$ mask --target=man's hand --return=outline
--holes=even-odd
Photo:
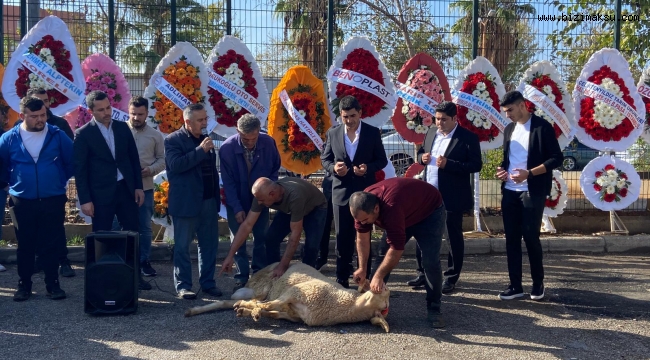
[[[146,167],[141,170],[141,175],[144,179],[144,177],[149,177],[153,176],[153,174],[150,169],[149,167]]]
[[[343,161],[337,161],[334,167],[334,171],[338,176],[342,176],[341,177],[346,175],[349,169],[348,168]]]
[[[382,293],[386,288],[385,285],[383,278],[382,278],[378,276],[373,276],[370,286],[370,289],[373,293],[378,294]]]
[[[83,214],[90,217],[94,217],[94,206],[92,202],[89,202],[81,205],[81,210]]]
[[[496,177],[502,181],[507,181],[508,177],[508,173],[501,167],[497,167],[496,176]]]
[[[361,285],[366,279],[366,271],[360,268],[353,273],[353,280],[356,284]]]
[[[443,156],[439,156],[436,160],[436,166],[442,169],[444,169],[446,165],[447,160],[448,159]]]
[[[135,201],[138,205],[140,208],[144,202],[144,191],[141,189],[136,189],[135,192]]]
[[[513,170],[517,173],[515,174],[511,174],[510,176],[515,183],[521,183],[527,179],[529,175],[529,171],[525,169],[515,169]]]
[[[365,175],[367,171],[367,166],[364,164],[362,164],[357,167],[358,166],[354,166],[354,174],[357,176],[363,176]]]
[[[276,279],[282,276],[286,271],[288,267],[288,266],[280,262],[274,269],[271,276],[271,279]]]
[[[424,165],[428,165],[431,161],[432,158],[430,153],[424,153],[422,156],[422,162]]]
[[[240,224],[245,220],[246,214],[244,211],[241,211],[235,214],[235,218],[238,224]]]
[[[201,143],[200,145],[206,154],[207,153],[212,149],[214,148],[214,144],[211,138],[210,137],[206,137]]]
[[[227,273],[230,273],[232,270],[234,262],[234,258],[232,256],[228,255],[224,260],[222,264],[221,270],[219,271],[218,276],[221,276],[223,272]]]

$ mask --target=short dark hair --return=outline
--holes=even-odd
[[[453,118],[453,117],[457,115],[457,108],[456,104],[450,101],[443,101],[436,106],[435,111],[443,113]]]
[[[374,212],[374,208],[378,203],[378,198],[373,194],[368,192],[358,191],[353,193],[349,199],[349,205],[351,210],[355,214],[360,210],[365,212],[369,214]]]
[[[342,110],[348,111],[352,109],[359,111],[361,110],[361,106],[357,99],[353,96],[349,95],[347,95],[340,100],[339,105],[339,111],[344,111]]]
[[[524,100],[524,98],[521,92],[514,90],[506,93],[500,103],[500,106],[507,106],[513,104],[519,103],[519,102]]]
[[[29,97],[25,96],[27,97],[22,98],[19,104],[20,110],[20,112],[24,114],[27,109],[31,111],[36,111],[40,110],[45,106],[44,102],[40,99],[35,97]]]
[[[43,95],[47,94],[47,92],[44,88],[40,88],[40,87],[38,88],[30,88],[26,93],[25,97],[32,97],[35,95]]]
[[[86,95],[86,103],[89,109],[92,110],[94,109],[94,102],[96,101],[100,101],[105,99],[109,99],[107,94],[103,92],[98,90],[95,90],[90,92],[90,93]]]
[[[137,107],[135,108],[144,106],[148,108],[149,104],[149,100],[141,96],[135,96],[131,98],[129,102],[129,107],[132,106]]]
[[[189,120],[191,116],[192,112],[202,110],[205,108],[202,103],[195,103],[188,105],[183,111],[183,119],[185,120]]]

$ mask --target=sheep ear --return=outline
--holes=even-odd
[[[381,316],[376,316],[370,319],[372,325],[380,326],[387,334],[389,331],[389,326],[386,320]]]

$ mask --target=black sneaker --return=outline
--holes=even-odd
[[[218,297],[222,296],[222,291],[216,287],[212,287],[214,288],[204,289],[201,290],[202,292],[214,297]]]
[[[187,299],[189,300],[194,299],[197,297],[196,293],[195,293],[190,290],[184,289],[180,289],[178,292],[178,297],[183,299]]]
[[[444,328],[446,325],[442,317],[441,313],[430,308],[428,308],[427,311],[427,320],[432,327],[437,329],[442,328]]]
[[[141,290],[150,290],[152,289],[152,285],[148,282],[143,279],[142,276],[140,276],[138,289]]]
[[[455,284],[450,283],[446,281],[443,284],[442,289],[442,293],[445,294],[449,294],[453,292],[455,288]]]
[[[46,286],[47,294],[47,296],[51,298],[53,300],[58,300],[65,299],[66,297],[66,293],[61,289],[58,280],[54,285],[50,286]]]
[[[151,266],[150,262],[149,261],[145,261],[141,263],[141,271],[142,275],[147,276],[156,276],[157,274],[157,272]]]
[[[32,294],[31,290],[31,286],[27,286],[22,283],[23,282],[19,282],[18,289],[15,293],[13,299],[15,301],[19,302],[28,300],[29,298]]]
[[[61,262],[59,272],[62,277],[73,277],[76,275],[75,271],[71,266],[69,260],[66,259],[65,261]]]
[[[426,282],[426,278],[424,274],[420,274],[415,278],[413,279],[408,281],[407,284],[408,286],[417,287],[424,286],[425,282]]]
[[[512,286],[509,286],[506,290],[499,294],[499,296],[501,300],[510,300],[522,297],[524,296],[523,289],[521,288],[516,288]]]
[[[533,285],[532,292],[531,290],[530,296],[531,300],[535,300],[539,301],[544,299],[545,294],[544,290],[545,290],[543,283],[539,285]]]

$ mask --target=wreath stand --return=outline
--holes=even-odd
[[[465,238],[479,238],[492,237],[486,222],[486,225],[487,232],[482,230],[481,223],[481,219],[482,217],[480,209],[480,192],[479,173],[474,173],[473,183],[474,185],[474,207],[473,211],[474,223],[474,230],[472,231],[464,232],[463,234]]]
[[[618,215],[614,210],[609,210],[610,226],[610,230],[608,233],[607,231],[594,233],[594,235],[629,235],[629,232],[625,225],[622,221]]]
[[[553,233],[553,234],[557,232],[556,228],[555,228],[551,217],[550,217],[546,214],[544,214],[542,220],[541,232],[546,233]]]

